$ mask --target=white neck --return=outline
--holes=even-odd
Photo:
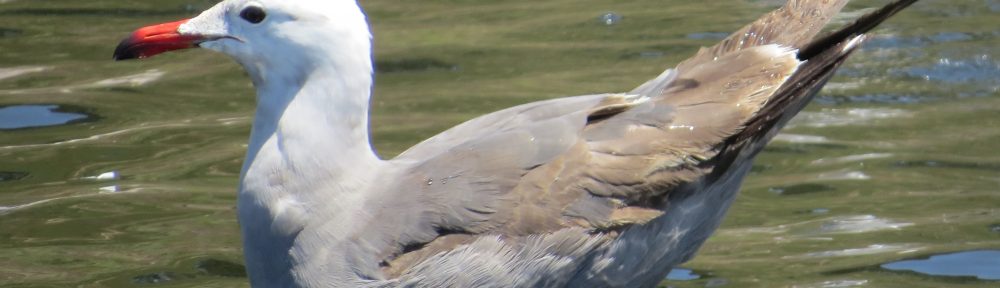
[[[328,161],[334,159],[366,161],[378,161],[377,157],[370,146],[368,128],[368,117],[370,89],[372,83],[370,61],[365,61],[365,65],[357,64],[368,69],[351,70],[358,68],[336,69],[329,67],[319,67],[298,79],[263,80],[258,87],[258,105],[249,142],[244,174],[258,154],[279,153],[284,157],[289,169],[306,168],[322,170],[326,172],[340,172],[357,164],[343,161]],[[270,141],[275,141],[277,150],[267,150],[263,147]],[[276,81],[280,85],[270,85]]]
[[[347,268],[336,271],[321,271],[329,265],[318,261],[336,261],[337,255],[316,256],[300,253],[303,245],[326,245],[311,239],[302,244],[305,235],[312,235],[317,222],[332,222],[342,226],[340,232],[355,229],[348,218],[352,209],[359,209],[381,161],[373,151],[369,143],[368,114],[372,77],[370,42],[367,36],[361,41],[344,41],[333,47],[327,57],[302,57],[306,60],[275,63],[242,63],[250,73],[258,90],[258,104],[243,170],[238,205],[248,271],[253,285],[259,287],[313,286],[302,282],[303,274],[325,273],[324,278],[340,281],[357,281]],[[337,242],[336,236],[318,241]]]

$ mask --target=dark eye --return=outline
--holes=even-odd
[[[256,6],[250,6],[243,9],[240,13],[240,17],[249,22],[256,24],[261,22],[265,19],[266,15],[263,8]]]

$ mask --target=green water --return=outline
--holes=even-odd
[[[236,181],[243,156],[253,107],[252,86],[237,66],[222,55],[195,50],[169,54],[145,61],[113,63],[110,55],[118,41],[139,26],[192,16],[215,2],[199,0],[139,1],[1,0],[0,5],[0,106],[27,104],[59,104],[98,117],[61,126],[0,131],[0,287],[244,287],[239,236],[234,210]],[[1000,283],[964,278],[935,277],[878,269],[881,263],[944,252],[1000,248],[1000,93],[1000,0],[924,0],[878,29],[875,37],[852,59],[813,104],[761,155],[722,228],[685,267],[702,277],[697,280],[664,282],[675,287],[723,286],[728,287],[995,287]],[[412,144],[471,117],[516,104],[560,96],[628,90],[705,46],[783,1],[598,1],[594,0],[522,1],[403,1],[369,0],[362,2],[373,22],[379,71],[373,113],[374,142],[381,156],[391,157]],[[852,12],[884,1],[853,1],[845,11]],[[598,18],[609,11],[621,17],[615,25],[606,25]],[[115,179],[87,178],[116,170]]]

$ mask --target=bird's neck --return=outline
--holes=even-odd
[[[247,159],[250,166],[255,159],[270,154],[282,157],[283,165],[290,169],[314,169],[318,172],[342,173],[351,170],[359,164],[375,162],[379,160],[370,146],[368,120],[369,100],[372,81],[369,68],[358,71],[343,71],[329,67],[320,67],[300,79],[284,80],[272,80],[277,84],[271,85],[267,79],[258,89],[258,103],[248,148]]]
[[[316,234],[309,229],[320,223],[334,223],[333,231],[350,231],[356,221],[348,221],[354,210],[361,206],[381,162],[370,146],[368,123],[369,98],[372,85],[371,62],[368,50],[361,50],[356,57],[332,57],[331,63],[313,63],[306,69],[292,67],[285,71],[250,72],[258,89],[258,104],[241,179],[238,207],[248,270],[255,285],[269,287],[301,286],[299,277],[326,264],[322,260],[300,251],[302,245],[326,245],[322,243],[303,243],[302,236]],[[326,276],[348,281],[347,268],[324,272]],[[312,237],[326,241],[337,241],[335,237]],[[346,258],[325,254],[330,259]]]

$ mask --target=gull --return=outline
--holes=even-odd
[[[257,105],[239,183],[237,206],[247,271],[253,287],[653,287],[675,266],[690,259],[722,221],[756,155],[790,118],[800,111],[865,39],[866,32],[916,0],[898,0],[822,37],[818,32],[845,4],[847,0],[792,0],[631,91],[560,98],[516,106],[469,120],[415,145],[393,159],[379,159],[369,143],[369,105],[373,84],[372,41],[367,18],[355,0],[224,0],[194,18],[141,28],[120,43],[113,56],[118,60],[144,58],[172,50],[199,47],[229,55],[246,70],[256,89]]]

